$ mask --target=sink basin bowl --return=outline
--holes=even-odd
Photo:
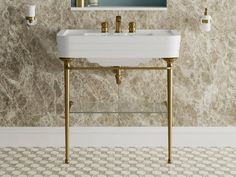
[[[179,58],[180,42],[181,38],[180,33],[175,30],[139,30],[135,33],[130,33],[126,32],[122,33],[101,33],[95,30],[61,30],[57,35],[57,40],[60,58],[87,58],[91,62],[99,63],[99,64],[107,66],[111,65],[124,66],[136,65],[140,63],[143,63],[153,58]]]
[[[94,32],[96,33],[90,32],[92,33],[84,33],[85,36],[150,36],[155,34],[151,33],[140,33],[142,32],[134,33],[130,33],[126,32],[122,33],[103,33],[99,32],[101,33],[98,33]]]

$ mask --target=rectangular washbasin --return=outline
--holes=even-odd
[[[136,65],[144,62],[153,58],[179,58],[180,42],[181,38],[180,33],[175,30],[139,30],[135,33],[130,33],[126,32],[122,33],[102,33],[97,30],[61,30],[57,35],[57,40],[60,58],[87,58],[90,62],[94,62],[103,65]]]
[[[122,33],[100,33],[102,32],[98,33],[94,33],[90,32],[92,33],[84,33],[85,36],[150,36],[155,34],[151,33],[130,33],[126,32]]]

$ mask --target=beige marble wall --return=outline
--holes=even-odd
[[[101,21],[107,19],[114,29],[114,20],[117,13],[123,16],[123,25],[135,20],[138,28],[152,29],[167,28],[175,28],[182,33],[181,56],[174,66],[174,126],[236,126],[236,15],[236,0],[196,0],[192,1],[182,0],[168,0],[168,10],[164,11],[104,12],[70,12],[67,0],[0,0],[0,32],[1,36],[0,47],[0,126],[63,126],[63,64],[57,57],[56,40],[56,34],[60,29],[71,28],[99,28]],[[100,102],[104,107],[115,110],[129,107],[143,109],[159,109],[165,100],[166,94],[166,73],[158,71],[145,72],[133,71],[125,73],[122,84],[118,87],[115,83],[114,74],[110,72],[85,72],[75,72],[71,75],[73,80],[72,89],[73,110],[78,110],[82,105],[85,111],[90,109],[92,103],[94,111],[97,107],[93,102]],[[166,114],[148,114],[85,114],[73,115],[71,122],[75,126],[166,126]],[[26,4],[31,2],[37,4],[37,11],[38,25],[27,29],[24,20],[24,9]],[[211,33],[202,33],[198,28],[198,20],[206,5],[213,18],[213,28]],[[144,65],[165,64],[162,60],[153,60]],[[85,60],[78,64],[93,65]],[[100,106],[100,111],[104,108]]]

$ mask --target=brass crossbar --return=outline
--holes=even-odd
[[[67,67],[66,69],[73,70],[114,70],[118,69],[123,70],[168,70],[172,68],[170,67],[130,67],[120,66],[104,67],[77,67],[69,66],[71,67]]]

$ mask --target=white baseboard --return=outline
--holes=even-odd
[[[87,146],[108,146],[112,147],[117,146],[167,146],[167,127],[85,127],[72,127],[70,130],[70,141],[71,147],[78,146],[86,147]],[[10,146],[15,147],[23,146],[30,147],[44,147],[49,146],[60,147],[64,146],[64,127],[34,127],[30,128],[20,127],[15,128],[11,127],[0,127],[0,147]],[[189,147],[195,147],[199,146],[210,147],[214,146],[221,147],[236,147],[236,127],[173,127],[173,146],[178,147],[186,146]]]

